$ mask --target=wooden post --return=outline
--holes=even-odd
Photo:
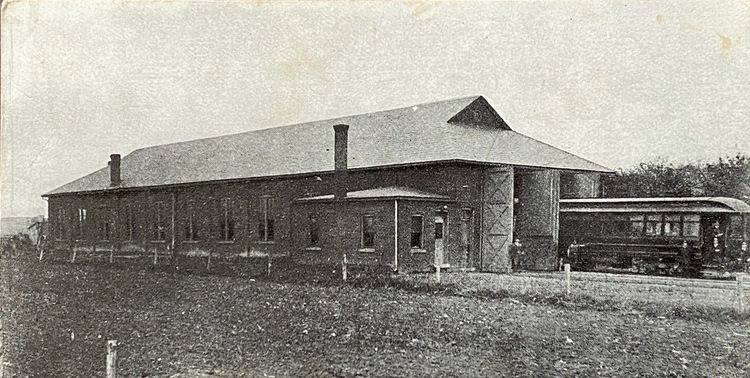
[[[156,247],[154,249],[153,264],[155,267],[158,263],[158,247]]]
[[[211,263],[212,251],[209,249],[207,261],[207,267],[206,265],[207,271],[209,271],[211,270]]]
[[[106,378],[117,378],[117,348],[118,344],[117,340],[108,340],[107,345],[106,373]]]
[[[347,257],[346,253],[343,254],[342,267],[342,275],[343,281],[346,281],[347,279]]]
[[[44,248],[40,246],[39,249],[39,261],[41,262],[43,260],[44,252]],[[2,375],[0,375],[0,378],[2,378]]]
[[[566,263],[565,265],[564,263],[565,277],[566,295],[570,295],[570,279],[571,269],[570,264]]]
[[[73,246],[72,251],[72,255],[71,262],[74,263],[75,263],[76,257],[76,250],[75,246]]]
[[[740,313],[744,313],[744,295],[742,286],[744,279],[744,273],[737,273],[736,276],[737,287],[738,305],[738,309]]]
[[[438,255],[437,251],[435,251],[435,259],[434,257],[435,263],[435,267],[436,271],[435,276],[437,284],[441,284],[441,262]]]
[[[112,264],[114,260],[114,245],[110,246],[110,252],[109,259],[109,263]]]

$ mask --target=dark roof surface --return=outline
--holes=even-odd
[[[464,98],[417,105],[398,109],[254,131],[138,149],[123,157],[121,162],[122,182],[117,189],[211,181],[324,172],[333,170],[334,157],[333,152],[334,134],[332,126],[340,123],[349,124],[348,166],[352,169],[448,161],[459,161],[604,172],[612,172],[607,168],[513,131],[482,96]],[[109,169],[106,167],[53,190],[45,195],[114,189],[110,186]]]
[[[708,213],[750,213],[750,205],[738,199],[726,197],[657,197],[653,198],[607,198],[585,199],[570,199],[560,200],[560,212],[618,212],[622,213],[629,212],[685,212]]]
[[[379,188],[347,192],[347,199],[410,199],[433,200],[450,200],[450,197],[418,190],[402,187],[382,187],[384,188]],[[334,199],[334,195],[323,195],[319,196],[301,198],[297,201],[330,201]]]

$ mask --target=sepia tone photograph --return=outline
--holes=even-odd
[[[0,0],[0,377],[165,377],[749,377],[750,371],[750,4],[747,0],[697,1],[655,0],[418,1]]]

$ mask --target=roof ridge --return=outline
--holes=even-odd
[[[183,141],[173,142],[143,147],[131,151],[128,155],[140,150],[144,150],[159,147],[164,147],[210,140],[215,139],[238,136],[252,133],[272,131],[306,125],[315,123],[340,120],[348,118],[366,116],[390,112],[395,112],[411,108],[453,102],[464,101],[468,101],[467,106],[483,96],[481,95],[472,95],[474,96],[459,97],[450,99],[427,102],[418,104],[374,111],[365,113],[349,114],[337,117],[306,121],[297,123],[274,126],[259,129],[244,131],[236,133],[213,136]]]

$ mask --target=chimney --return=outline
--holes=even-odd
[[[349,126],[344,124],[334,125],[335,136],[334,147],[334,200],[340,200],[346,198],[348,187],[348,168],[347,164],[348,142],[348,130]]]
[[[121,182],[121,158],[120,154],[111,154],[110,159],[109,166],[110,170],[111,186],[118,186]]]

